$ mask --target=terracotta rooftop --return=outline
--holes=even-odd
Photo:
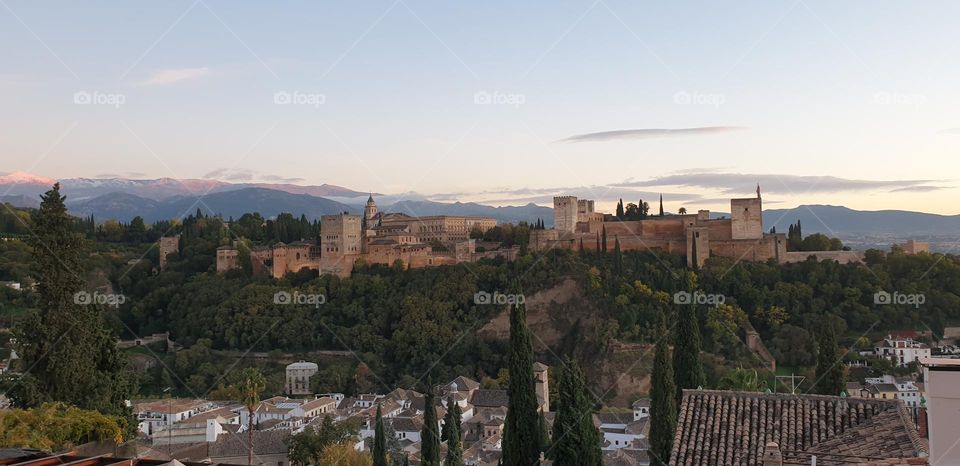
[[[897,400],[869,399],[814,395],[801,395],[703,390],[685,390],[669,465],[761,465],[764,448],[768,442],[777,442],[785,457],[798,458],[814,454],[818,454],[818,464],[853,464],[897,458],[915,458],[926,454],[927,448],[920,439],[902,403]],[[826,463],[820,452],[833,453],[838,462]],[[840,460],[845,455],[850,460]]]
[[[470,402],[475,406],[486,407],[508,406],[509,397],[506,390],[479,389],[474,392]]]

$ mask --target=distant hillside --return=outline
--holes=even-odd
[[[200,194],[239,190],[249,188],[263,188],[295,194],[307,194],[319,197],[333,196],[347,198],[357,198],[369,194],[330,184],[312,185],[297,185],[286,183],[233,183],[211,179],[177,179],[169,178],[147,179],[114,178],[73,178],[58,180],[61,184],[61,192],[70,199],[77,201],[91,199],[111,193],[124,193],[151,199],[159,200],[181,196],[195,196]],[[0,191],[6,195],[21,195],[35,198],[49,189],[56,180],[23,172],[18,172],[7,175],[0,176]]]
[[[226,218],[238,218],[245,213],[259,212],[265,217],[270,218],[286,211],[300,217],[301,213],[311,220],[321,216],[351,210],[349,206],[330,200],[303,194],[290,194],[285,192],[260,188],[245,188],[232,191],[211,193],[201,197],[202,202],[197,202],[197,197],[183,196],[157,201],[125,193],[111,193],[91,199],[70,202],[68,198],[68,207],[72,214],[85,216],[93,214],[97,220],[116,219],[126,222],[139,214],[148,222],[183,217],[199,209],[206,214],[219,214]]]
[[[39,196],[13,195],[6,195],[4,196],[0,196],[0,203],[8,203],[16,207],[25,208],[38,208],[40,204],[40,200]]]
[[[801,222],[804,235],[818,232],[841,237],[848,236],[954,236],[960,239],[960,215],[951,216],[899,210],[865,211],[854,210],[843,206],[819,205],[805,205],[790,209],[777,209],[765,210],[763,216],[764,226],[767,230],[775,226],[777,231],[785,233],[791,223]]]
[[[532,203],[522,206],[513,206],[495,207],[472,203],[443,203],[431,201],[424,201],[404,200],[382,207],[383,211],[400,212],[410,215],[426,216],[431,215],[459,215],[492,217],[503,223],[531,222],[541,218],[548,226],[552,226],[553,220],[553,208],[542,207]]]

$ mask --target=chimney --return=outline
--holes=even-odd
[[[762,466],[783,466],[783,460],[781,452],[777,443],[775,442],[767,442],[762,459]]]

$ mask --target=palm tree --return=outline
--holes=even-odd
[[[687,209],[684,207],[680,207],[678,213],[681,215],[686,215],[687,213]]]
[[[265,388],[265,380],[260,371],[255,368],[246,368],[241,373],[240,382],[239,386],[240,390],[241,401],[248,411],[248,466],[252,466],[253,449],[253,428],[254,410],[260,402],[260,394]]]
[[[769,387],[766,381],[762,379],[756,370],[746,369],[741,366],[728,372],[722,377],[719,383],[719,388],[726,390],[757,392],[765,392]]]

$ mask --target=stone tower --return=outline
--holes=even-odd
[[[540,412],[545,413],[550,411],[549,396],[549,380],[548,371],[549,367],[541,363],[537,362],[533,364],[533,369],[535,381],[535,389],[536,395],[540,404]]]
[[[170,237],[161,237],[159,240],[159,264],[160,270],[165,269],[167,262],[167,256],[170,254],[179,252],[179,244],[180,234]]]
[[[572,233],[575,231],[578,215],[579,204],[577,198],[573,196],[559,196],[554,198],[554,229],[559,231]]]
[[[731,199],[731,235],[733,240],[756,239],[761,239],[763,235],[762,208],[762,202],[760,197],[754,198]]]
[[[326,215],[321,217],[320,274],[329,273],[348,277],[354,262],[359,256],[361,252],[362,236],[362,216],[343,213],[335,215]]]

